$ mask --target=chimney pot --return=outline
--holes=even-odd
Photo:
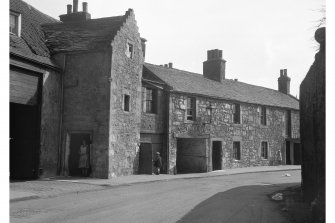
[[[72,6],[73,5],[69,4],[67,6],[67,14],[71,14],[72,12]]]
[[[78,12],[78,0],[73,0],[73,11],[74,13]]]
[[[284,70],[282,68],[280,71],[280,76],[283,76],[284,72]]]
[[[83,10],[83,12],[87,12],[88,10],[88,6],[87,2],[83,2],[82,4]]]
[[[167,69],[168,65],[169,64],[164,64],[164,68],[165,66]]]
[[[284,69],[284,76],[287,76],[287,69]]]
[[[173,63],[169,62],[168,66],[170,67],[168,68],[173,68]]]

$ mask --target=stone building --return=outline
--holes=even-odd
[[[21,34],[11,32],[10,54],[11,60],[11,92],[10,127],[13,134],[19,134],[23,139],[18,143],[15,137],[11,142],[11,178],[32,178],[40,176],[67,175],[80,175],[78,165],[80,145],[83,139],[90,143],[91,176],[105,178],[117,175],[126,175],[136,173],[138,168],[138,153],[140,141],[141,101],[141,83],[144,58],[142,50],[145,40],[140,38],[133,10],[129,9],[124,15],[93,20],[87,10],[87,3],[83,3],[83,11],[78,11],[78,0],[74,0],[73,5],[68,5],[67,14],[61,15],[60,22],[45,15],[21,0],[11,0],[11,14],[15,15],[12,22],[19,21],[15,27],[22,27]],[[28,145],[30,150],[25,150],[24,142],[28,136],[35,139],[34,145]],[[29,152],[29,164],[22,164],[22,159],[26,159]],[[35,174],[21,173],[15,173],[24,169]],[[17,133],[22,125],[26,127],[26,131]],[[36,114],[36,118],[30,120],[31,114],[26,111]],[[37,130],[34,136],[30,136],[31,129]],[[34,105],[31,112],[28,105]],[[15,108],[20,106],[24,103],[24,108]],[[30,92],[33,87],[35,83],[34,92]],[[39,66],[35,70],[33,66]]]
[[[279,91],[243,83],[236,80],[228,80],[225,76],[225,63],[220,50],[208,50],[208,60],[204,62],[204,75],[174,69],[172,65],[160,66],[144,62],[146,40],[140,36],[133,9],[129,9],[124,15],[104,18],[92,19],[88,11],[87,3],[83,2],[82,11],[78,11],[78,0],[67,6],[67,13],[60,16],[60,21],[47,16],[21,0],[10,0],[10,127],[11,131],[10,156],[10,172],[12,178],[31,178],[63,175],[79,176],[80,172],[78,166],[80,145],[84,139],[90,146],[90,176],[102,178],[142,173],[152,174],[152,160],[154,152],[160,152],[163,158],[163,173],[203,172],[227,168],[263,165],[274,165],[277,151],[281,151],[285,164],[299,164],[299,107],[298,100],[289,94],[290,79],[286,70],[281,70],[278,80]]]
[[[162,66],[145,63],[143,71],[143,88],[152,92],[157,97],[151,97],[152,104],[161,104],[157,108],[157,115],[147,114],[142,115],[141,132],[141,143],[143,137],[147,136],[146,132],[150,130],[152,141],[156,133],[165,137],[160,148],[163,152],[165,170],[169,173],[179,173],[204,172],[228,168],[268,165],[276,165],[278,152],[281,151],[284,164],[300,164],[299,127],[299,101],[289,94],[290,86],[290,79],[287,75],[287,69],[281,70],[278,80],[279,91],[252,85],[233,80],[225,79],[225,65],[226,61],[222,59],[222,51],[216,49],[207,52],[207,59],[203,64],[203,74],[197,74],[172,68],[172,63]],[[148,102],[147,94],[143,94],[142,100]],[[148,144],[140,150],[148,149]],[[164,96],[163,101],[158,101]]]

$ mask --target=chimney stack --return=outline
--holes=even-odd
[[[173,68],[173,63],[169,62],[168,65],[169,68]]]
[[[87,6],[88,6],[87,2],[83,2],[82,5],[83,9],[84,10],[82,11],[87,13],[88,9],[87,11]]]
[[[78,0],[73,0],[73,13],[72,10],[72,5],[67,5],[67,14],[64,14],[59,16],[61,21],[65,23],[70,22],[83,22],[91,19],[91,15],[88,13],[87,6],[87,2],[83,2],[83,10],[82,12],[78,12]]]
[[[71,14],[72,12],[72,6],[73,5],[69,4],[67,6],[67,14]]]
[[[282,93],[286,94],[290,94],[290,80],[291,80],[287,75],[287,69],[281,69],[280,72],[280,77],[278,79],[278,91],[280,91]]]
[[[204,77],[215,81],[222,82],[225,80],[225,65],[226,61],[223,59],[222,58],[222,50],[214,49],[212,50],[208,50],[207,53],[207,61],[203,62],[203,73]]]
[[[78,0],[73,0],[73,13],[79,12],[78,11]]]

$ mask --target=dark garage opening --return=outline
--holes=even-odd
[[[201,139],[195,138],[178,138],[177,141],[177,164],[176,162],[177,169],[177,173],[198,173],[207,172],[206,146],[207,140],[202,138]]]
[[[10,179],[34,179],[38,177],[39,154],[40,144],[40,126],[41,114],[40,110],[41,92],[41,77],[34,73],[29,71],[11,67],[10,74]]]

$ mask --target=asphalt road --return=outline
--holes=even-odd
[[[135,223],[182,222],[193,223],[197,222],[262,223],[271,223],[288,222],[276,203],[270,200],[269,195],[277,191],[301,183],[301,171],[289,171],[285,172],[272,172],[254,173],[194,179],[184,179],[161,182],[157,182],[110,188],[103,190],[61,196],[57,197],[16,202],[10,204],[10,222],[34,223],[63,222],[108,222]],[[284,177],[284,173],[290,173],[292,177]]]

